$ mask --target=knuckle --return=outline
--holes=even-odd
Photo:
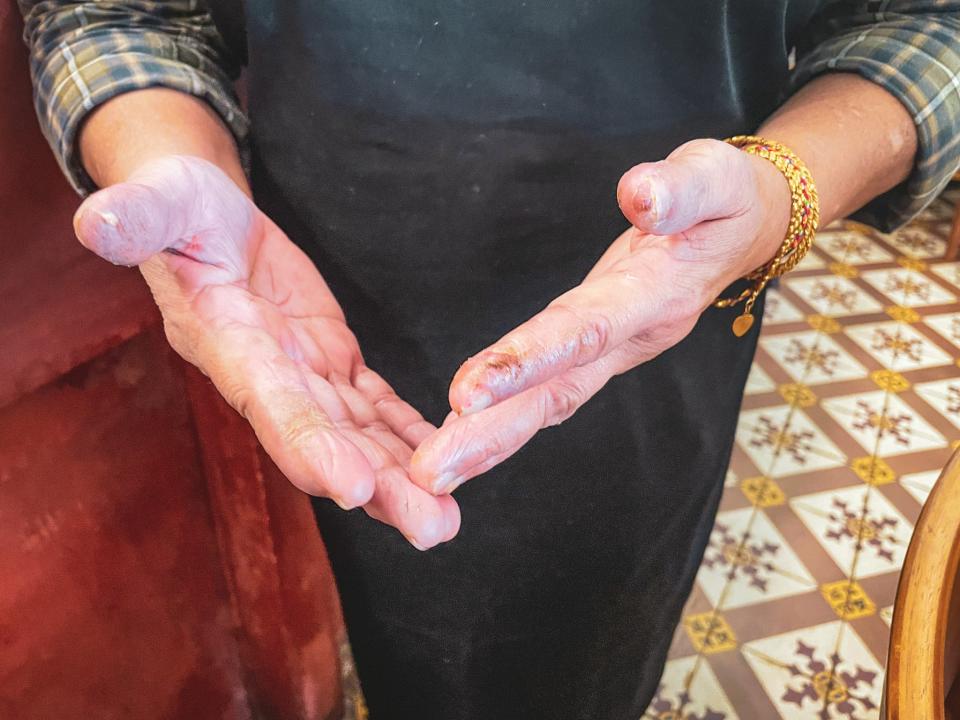
[[[579,385],[563,380],[557,380],[546,385],[544,393],[544,402],[542,410],[543,426],[550,426],[560,424],[574,414],[583,402],[584,398],[582,389]]]
[[[573,360],[575,365],[581,365],[596,359],[607,352],[613,332],[611,320],[605,315],[600,313],[592,313],[576,306],[559,303],[555,307],[558,312],[568,316],[576,330],[571,339]]]

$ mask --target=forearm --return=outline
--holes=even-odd
[[[758,129],[758,134],[783,143],[792,149],[809,167],[819,191],[821,206],[821,225],[846,216],[905,180],[913,167],[917,148],[916,128],[907,110],[893,95],[874,83],[853,74],[828,74],[815,79],[801,89]]]
[[[218,164],[243,190],[247,189],[234,143],[244,142],[249,126],[231,85],[239,70],[236,55],[224,43],[203,0],[168,0],[162,3],[139,0],[20,0],[35,90],[35,105],[41,126],[64,172],[81,195],[126,178],[135,168],[154,157],[174,153],[197,155]]]
[[[915,129],[916,147],[909,177],[857,210],[854,217],[888,233],[907,222],[935,198],[954,173],[960,160],[957,129],[960,124],[960,95],[956,91],[956,79],[960,71],[960,0],[921,2],[914,0],[889,0],[882,3],[852,2],[821,3],[822,9],[797,38],[797,64],[793,72],[793,88],[811,87],[818,78],[844,73],[861,77],[886,91],[905,108]],[[831,103],[821,105],[826,114],[819,122],[827,125],[823,138],[833,133],[838,137],[849,138],[852,146],[840,157],[849,164],[848,175],[857,177],[856,187],[862,191],[863,157],[870,163],[893,147],[896,155],[907,151],[877,129],[885,124],[883,116],[877,116],[879,106],[865,89],[861,105],[847,87],[835,98],[838,108]],[[843,208],[826,199],[827,219],[854,209],[855,202]],[[900,175],[876,186],[885,188],[904,178]],[[835,114],[844,116],[839,125],[833,120]],[[887,108],[900,110],[887,99]],[[885,128],[892,136],[896,125]],[[853,98],[853,107],[843,107]],[[861,199],[869,198],[869,193],[863,192]],[[813,147],[806,154],[817,153]]]
[[[204,102],[190,95],[166,88],[150,88],[120,95],[99,106],[88,118],[80,131],[79,144],[83,166],[96,184],[102,187],[125,181],[137,168],[150,161],[167,155],[191,155],[207,160],[221,169],[249,196],[250,192],[233,136],[217,114]]]

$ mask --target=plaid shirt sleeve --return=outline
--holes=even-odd
[[[905,182],[872,202],[857,213],[856,218],[888,232],[905,223],[936,197],[960,166],[960,0],[839,0],[828,5],[825,11],[812,22],[804,39],[798,46],[793,83],[795,88],[824,72],[853,72],[880,85],[899,99],[909,111],[917,128],[918,151],[913,172]]]
[[[238,69],[218,32],[209,13],[200,0],[102,0],[98,2],[68,2],[64,0],[18,0],[25,23],[24,39],[29,47],[37,113],[45,135],[69,180],[82,195],[97,188],[85,171],[79,157],[77,135],[82,122],[93,108],[124,92],[158,86],[175,89],[196,96],[216,110],[242,147],[248,132],[248,121],[239,105],[231,81]]]

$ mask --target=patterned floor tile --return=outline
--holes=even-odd
[[[797,271],[805,271],[822,269],[826,267],[826,263],[814,252],[809,252],[801,261],[796,268]]]
[[[960,429],[960,378],[950,378],[944,380],[915,384],[914,392]]]
[[[885,240],[903,255],[910,258],[925,259],[938,259],[943,257],[946,249],[946,241],[939,234],[919,225],[914,224],[905,227],[891,234],[883,236]]]
[[[919,307],[956,302],[956,296],[919,272],[902,268],[892,269],[887,268],[861,272],[860,278],[886,296],[893,304]]]
[[[780,292],[774,289],[770,289],[766,295],[763,319],[763,325],[776,325],[791,322],[797,322],[805,320],[805,314],[792,303]]]
[[[762,510],[750,508],[719,513],[696,581],[714,606],[730,609],[807,592],[817,588],[817,582],[802,563],[780,533]]]
[[[820,405],[862,446],[866,453],[887,457],[904,453],[946,447],[948,440],[897,395],[880,391],[824,399]]]
[[[866,485],[861,485],[796,497],[789,502],[791,507],[818,542],[845,574],[859,579],[898,570],[901,566],[912,531],[912,525],[881,493]]]
[[[899,482],[902,487],[922,505],[925,503],[937,480],[940,474],[940,469],[907,474],[900,477]]]
[[[709,665],[701,656],[692,656],[668,661],[657,692],[644,718],[655,720],[739,720],[739,715],[735,712],[715,675]]]
[[[759,364],[754,364],[751,369],[745,388],[745,394],[756,394],[776,391],[777,385]]]
[[[888,627],[892,625],[893,613],[894,609],[892,605],[884,608],[880,610],[879,614],[881,618],[886,623]]]
[[[737,432],[737,443],[751,459],[757,468],[770,477],[778,477],[817,470],[840,467],[846,464],[846,457],[818,426],[801,410],[785,405],[761,409],[741,411]]]
[[[960,312],[953,312],[942,314],[924,316],[923,323],[930,327],[956,347],[960,347]]]
[[[882,667],[850,625],[836,621],[754,641],[743,646],[742,653],[782,718],[786,720],[806,720],[813,718],[844,720],[865,720],[878,718],[882,689]]]
[[[761,338],[760,344],[794,380],[810,385],[829,382],[836,382],[865,377],[869,372],[828,335],[809,330],[801,332],[773,335]]]
[[[951,262],[931,263],[929,270],[954,287],[960,289],[960,262]]]
[[[960,427],[952,408],[954,382],[960,386],[960,369],[946,346],[917,330],[924,325],[960,349],[960,311],[933,310],[939,302],[955,303],[960,295],[960,262],[940,262],[954,208],[950,202],[938,201],[905,230],[887,236],[851,223],[839,224],[818,235],[813,270],[784,280],[783,305],[773,304],[773,322],[764,321],[746,407],[741,413],[734,459],[741,481],[724,489],[728,510],[721,514],[698,578],[695,608],[686,613],[678,637],[697,639],[676,644],[688,662],[691,643],[704,660],[692,672],[708,668],[708,684],[717,678],[733,711],[750,720],[877,719],[883,678],[884,632],[890,627],[897,576],[911,531],[909,519],[928,496],[946,453],[921,448],[943,447],[945,427]],[[757,532],[772,546],[784,538],[820,591],[761,598],[746,596],[750,603],[733,609],[726,602],[756,591],[743,569],[764,562],[776,567],[765,544],[731,545],[751,507],[739,511],[746,499],[769,524]],[[802,320],[831,339],[817,349],[841,347],[849,358],[868,369],[871,382],[810,371],[804,377],[785,356],[793,336],[807,337],[786,324]],[[815,386],[813,401],[798,395],[791,409],[780,399],[789,386],[773,387],[788,376],[795,390]],[[724,588],[705,590],[720,574],[718,556],[729,565]],[[770,505],[754,491],[768,485],[779,492]],[[705,711],[728,712],[720,706],[697,705],[690,717],[699,720]],[[903,280],[931,283],[927,291],[903,287]],[[842,427],[817,425],[825,413]],[[722,604],[723,612],[703,610],[709,602]],[[910,447],[896,439],[908,429]],[[855,455],[844,460],[838,445]],[[755,575],[764,580],[772,571],[764,569]],[[936,414],[947,418],[930,428]],[[882,312],[894,321],[876,322]],[[729,564],[738,567],[731,580]],[[851,395],[855,387],[871,389]]]
[[[928,367],[951,364],[954,358],[932,342],[916,329],[908,324],[889,321],[856,325],[845,328],[845,334],[884,367],[902,372]]]
[[[842,229],[819,232],[816,242],[817,247],[832,257],[835,261],[853,265],[859,265],[894,262],[894,255],[885,249],[872,239],[861,232]]]
[[[883,305],[873,298],[850,279],[825,275],[808,277],[785,277],[783,283],[799,296],[819,314],[838,317],[861,314],[878,313],[883,311]]]

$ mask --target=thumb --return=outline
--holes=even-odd
[[[112,263],[127,266],[138,265],[157,253],[171,248],[178,249],[186,246],[202,221],[199,216],[204,205],[200,196],[212,194],[226,201],[212,205],[226,204],[221,215],[234,219],[247,217],[246,199],[217,167],[198,158],[169,156],[148,163],[131,175],[128,180],[96,192],[83,202],[74,216],[74,229],[81,244]]]
[[[722,141],[702,139],[689,142],[679,147],[666,160],[637,165],[625,173],[619,182],[617,196],[622,212],[633,225],[642,231],[658,235],[681,233],[704,221],[729,217],[743,211],[750,181],[750,167],[744,153]]]
[[[74,217],[74,229],[81,244],[114,264],[131,266],[140,264],[152,256],[172,246],[181,235],[187,210],[151,186],[129,182],[112,186],[90,196],[80,207]]]

